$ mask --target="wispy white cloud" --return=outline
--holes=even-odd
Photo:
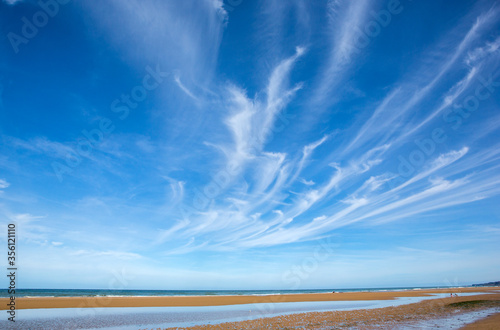
[[[10,184],[4,179],[0,179],[0,189],[4,189],[10,186]]]
[[[25,149],[33,152],[46,154],[53,157],[60,158],[64,158],[68,155],[74,154],[74,150],[69,146],[63,143],[59,142],[52,141],[44,137],[39,137],[26,141],[18,138],[12,137],[4,137],[7,141],[15,147]]]
[[[478,47],[473,50],[469,51],[465,59],[465,63],[470,66],[473,66],[477,64],[477,62],[482,60],[486,57],[493,53],[497,53],[500,47],[500,37],[497,37],[494,41],[490,42],[486,42],[486,46]]]
[[[291,179],[291,181],[295,181],[302,171],[314,150],[325,142],[328,138],[328,136],[325,136],[319,140],[312,143],[304,147],[302,152],[302,156],[298,164],[296,171],[294,175]],[[315,183],[313,182],[302,179],[301,183],[302,182],[307,185],[311,185]]]
[[[260,153],[264,144],[272,132],[272,127],[278,114],[282,110],[301,87],[300,83],[291,88],[287,88],[288,77],[291,69],[294,64],[303,54],[305,50],[301,47],[297,47],[296,54],[289,58],[282,61],[272,72],[266,89],[266,98],[265,102],[256,99],[252,100],[248,98],[242,90],[234,86],[229,87],[229,92],[231,96],[231,101],[230,106],[232,114],[225,122],[233,136],[235,146],[233,152],[226,149],[226,154],[232,159],[230,161],[238,167],[245,161]]]
[[[400,26],[423,24],[408,5],[405,19],[394,19],[382,36],[362,49],[357,46],[358,33],[374,18],[369,14],[382,4],[363,1],[332,0],[322,4],[303,0],[245,3],[248,13],[232,11],[220,0],[170,2],[113,0],[98,7],[83,3],[79,7],[111,51],[100,49],[123,69],[123,83],[137,82],[146,65],[160,68],[168,76],[124,122],[112,117],[117,129],[94,148],[72,172],[70,179],[49,190],[32,188],[48,186],[50,163],[56,161],[64,163],[78,148],[78,131],[47,132],[44,121],[37,130],[46,134],[16,134],[6,127],[0,148],[0,190],[9,189],[0,206],[5,220],[18,222],[32,259],[26,269],[44,267],[36,256],[46,254],[59,266],[89,274],[83,265],[97,259],[96,270],[107,271],[133,264],[135,275],[155,276],[161,284],[166,273],[180,285],[199,278],[221,281],[223,269],[233,271],[226,277],[234,282],[235,265],[248,257],[250,265],[263,266],[262,255],[278,279],[285,260],[305,255],[315,240],[344,234],[361,226],[377,238],[388,221],[396,229],[418,228],[419,220],[434,217],[447,229],[458,230],[452,212],[465,224],[474,216],[478,206],[493,204],[500,194],[500,147],[496,141],[500,119],[495,110],[495,98],[487,99],[464,123],[463,129],[454,129],[441,117],[474,92],[479,78],[498,68],[500,40],[495,32],[500,20],[495,6],[480,13],[481,3],[460,20],[441,22],[448,30],[433,31],[432,44],[420,39],[409,42],[417,50],[398,42]],[[394,255],[351,251],[341,257],[377,260],[397,260],[401,255],[454,257],[458,254],[435,246],[424,249],[393,240]],[[103,108],[100,99],[120,97],[121,92],[114,89],[89,102],[89,108]],[[332,265],[346,264],[353,269],[362,269],[348,260],[322,263],[321,274],[331,274]],[[436,127],[448,138],[426,149],[419,142],[431,140]],[[254,24],[251,29],[231,20],[240,14]],[[108,75],[96,70],[92,88]],[[475,231],[478,239],[494,240],[483,229]],[[363,235],[364,229],[343,242],[347,246]],[[116,115],[106,107],[97,113],[110,117]],[[90,130],[95,121],[76,123]],[[4,107],[13,101],[4,93]],[[387,57],[393,46],[403,48]],[[480,220],[491,225],[493,217]],[[409,171],[401,170],[404,161]],[[26,209],[19,212],[21,201]],[[373,80],[380,73],[384,79]]]
[[[22,228],[22,236],[18,236],[19,241],[28,244],[34,244],[38,246],[45,244],[49,238],[49,236],[53,231],[50,227],[45,224],[48,216],[38,216],[27,213],[15,213],[8,210],[2,205],[1,205],[0,211],[4,218],[8,220],[8,222],[16,224],[16,228]]]
[[[306,185],[311,186],[315,184],[315,182],[311,180],[300,179],[299,181],[305,184]]]
[[[123,260],[138,259],[142,256],[136,253],[117,251],[102,251],[82,250],[78,250],[71,253],[70,254],[70,255],[77,256],[84,256],[88,258],[99,258],[103,257],[108,258],[121,259]]]
[[[335,71],[347,62],[351,61],[353,54],[357,47],[356,42],[360,36],[359,33],[362,23],[366,18],[369,7],[369,1],[345,2],[342,5],[336,0],[329,2],[330,10],[332,11],[331,15],[338,18],[338,10],[339,6],[346,6],[344,15],[340,25],[339,31],[333,34],[335,45],[332,51],[331,64],[330,70]],[[336,25],[333,21],[332,24]]]
[[[325,100],[333,98],[332,91],[336,89],[343,79],[343,73],[352,65],[353,61],[359,50],[357,43],[360,36],[359,31],[361,31],[367,19],[367,15],[371,5],[369,1],[363,0],[354,2],[332,0],[328,2],[329,20],[329,30],[331,41],[331,47],[330,54],[325,65],[311,101],[311,107],[323,107]],[[329,104],[333,103],[329,100]]]
[[[174,78],[174,79],[176,83],[183,92],[191,98],[196,101],[199,101],[199,99],[186,87],[184,85],[181,81],[179,76],[177,74]]]
[[[417,120],[413,119],[411,114],[417,107],[437,89],[445,76],[455,65],[460,64],[458,60],[464,56],[468,50],[481,36],[481,32],[491,26],[498,18],[498,13],[495,9],[491,9],[480,15],[471,27],[467,30],[449,55],[447,54],[432,67],[436,68],[428,80],[422,83],[421,70],[416,71],[414,77],[398,83],[397,87],[393,88],[374,110],[372,115],[362,126],[348,145],[344,148],[343,152],[348,153],[356,149],[363,143],[377,141],[384,143],[392,137],[392,144],[400,143],[419,130],[433,119],[465,92],[478,73],[478,66],[472,67],[464,78],[454,84],[443,98],[442,104],[436,108],[425,118]],[[447,38],[442,44],[449,44],[449,39]],[[438,44],[438,48],[443,47]]]
[[[14,5],[23,1],[24,0],[4,0],[2,1],[9,5]]]
[[[202,187],[196,189],[208,201],[206,206],[184,214],[175,210],[193,201],[192,183],[169,173],[159,175],[164,179],[163,190],[164,199],[157,211],[172,218],[175,222],[155,226],[156,230],[153,246],[168,246],[171,254],[189,253],[202,249],[224,249],[234,245],[245,248],[288,243],[314,239],[335,229],[358,221],[380,222],[414,215],[440,208],[481,199],[496,193],[495,188],[483,181],[482,172],[469,177],[466,171],[474,171],[492,157],[491,153],[472,156],[468,147],[437,154],[411,176],[392,186],[397,176],[383,168],[405,140],[427,124],[468,90],[482,66],[480,61],[496,51],[494,43],[469,51],[481,33],[496,17],[494,10],[482,15],[458,40],[452,53],[425,64],[432,67],[433,74],[420,79],[411,76],[400,82],[384,97],[366,106],[374,111],[365,123],[346,128],[347,143],[339,148],[337,138],[324,133],[292,150],[268,150],[268,143],[275,133],[274,128],[279,116],[291,103],[304,86],[301,82],[293,82],[291,75],[298,61],[307,56],[305,47],[297,47],[293,55],[281,59],[265,78],[265,87],[254,95],[234,84],[210,88],[228,98],[210,94],[213,102],[222,112],[222,127],[227,129],[230,139],[211,139],[214,135],[205,135],[206,145],[215,146],[226,158],[217,162],[221,169],[234,168],[225,184],[219,187],[216,195],[207,197]],[[340,82],[339,75],[357,52],[352,41],[354,28],[362,25],[370,8],[368,1],[353,3],[334,1],[329,2],[332,24],[341,28],[331,30],[332,46],[325,75],[318,77],[325,87],[315,90],[324,97],[331,91],[329,82]],[[215,57],[224,23],[214,17],[208,18],[209,34],[215,45],[208,45],[194,33],[206,26],[197,22],[189,29],[179,34],[180,52],[199,54],[199,50],[207,46]],[[466,76],[454,82],[440,98],[441,104],[415,119],[407,120],[419,104],[435,92],[445,76],[467,53],[469,66]],[[26,141],[11,137],[10,142],[18,147],[36,153],[45,153],[61,159],[71,151],[70,145],[41,138]],[[165,26],[168,31],[178,31],[178,19],[169,16],[164,23],[155,20],[156,14],[151,7],[132,4],[114,6],[127,14],[136,9],[157,26]],[[196,60],[188,56],[173,79],[178,88],[186,95],[197,102],[204,102],[179,78],[186,76],[189,81],[195,81],[190,63]],[[102,146],[106,154],[121,159],[131,157],[114,144],[112,139]],[[110,214],[114,212],[105,201],[89,197],[80,201],[80,207],[97,206]],[[327,147],[335,146],[329,157],[321,156],[322,163],[329,162],[331,166],[323,168],[312,160]],[[144,141],[139,147],[147,154],[159,148]],[[211,8],[226,16],[219,1],[214,1]],[[195,64],[197,72],[209,75],[209,69]],[[442,171],[446,168],[461,179],[453,178]],[[178,242],[176,250],[171,249],[171,240]],[[470,197],[460,191],[475,192]],[[154,35],[147,26],[143,30]],[[217,174],[217,167],[209,170]],[[185,7],[175,9],[182,13]]]

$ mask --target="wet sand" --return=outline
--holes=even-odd
[[[177,329],[203,330],[224,329],[331,329],[347,329],[351,328],[362,329],[379,329],[420,328],[423,320],[458,319],[462,318],[466,324],[467,315],[482,309],[494,310],[495,314],[491,317],[469,325],[466,329],[500,329],[499,317],[500,307],[500,293],[494,294],[444,298],[428,300],[412,304],[393,307],[347,311],[316,312],[295,314],[247,321],[224,323],[213,325],[204,325]],[[466,302],[479,302],[479,304],[462,304]]]
[[[490,316],[463,327],[461,330],[470,330],[474,329],[487,330],[493,330],[500,329],[500,312]]]
[[[335,293],[307,294],[270,295],[260,296],[183,296],[139,297],[38,297],[16,298],[16,309],[62,308],[88,308],[111,307],[176,307],[203,306],[216,306],[246,304],[261,303],[298,302],[323,301],[349,301],[372,300],[389,300],[401,297],[421,297],[436,293],[487,292],[493,290],[500,290],[500,287],[477,287],[471,288],[462,288],[399,291],[383,292],[357,292]],[[8,298],[0,298],[0,310],[7,309]]]

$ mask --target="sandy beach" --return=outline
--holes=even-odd
[[[101,1],[39,0],[0,0],[0,169],[0,251],[3,269],[0,303],[0,329],[72,330],[261,329],[448,329],[500,327],[500,92],[500,0],[266,0],[121,0]]]
[[[348,311],[341,311],[300,313],[245,321],[224,323],[213,325],[205,325],[182,328],[161,328],[166,329],[204,330],[227,329],[345,329],[353,328],[360,329],[384,329],[417,328],[490,329],[500,329],[500,293],[461,297],[453,297],[428,300],[417,303],[399,306],[374,309],[364,309]],[[468,323],[472,318],[477,316],[483,310],[482,319]]]
[[[178,307],[201,306],[216,306],[246,304],[261,303],[298,302],[327,301],[350,301],[373,300],[389,300],[401,297],[419,297],[426,296],[437,293],[455,293],[486,292],[494,290],[500,290],[500,287],[469,287],[461,288],[399,291],[371,292],[354,292],[336,293],[269,295],[261,296],[167,296],[143,297],[40,297],[16,298],[16,309],[61,308],[89,308],[112,307]],[[7,310],[8,298],[0,298],[0,310]]]
[[[15,325],[24,328],[36,327],[42,329],[67,328],[83,329],[104,328],[135,330],[140,329],[281,329],[299,328],[322,329],[355,327],[362,329],[375,325],[387,328],[410,324],[414,327],[434,328],[441,325],[446,326],[455,322],[455,329],[487,317],[493,316],[481,324],[496,324],[500,307],[500,287],[460,288],[395,291],[265,295],[186,296],[66,297],[28,297],[16,299],[17,320]],[[12,326],[5,320],[0,320],[0,326]],[[2,306],[6,306],[7,298],[2,298]]]

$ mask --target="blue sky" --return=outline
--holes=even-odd
[[[223,289],[279,289],[457,285],[498,280],[500,228],[500,92],[500,9],[496,1],[367,1],[248,0],[160,1],[25,1],[3,0],[0,4],[0,210],[4,245],[8,222],[18,224],[18,286],[28,288]]]

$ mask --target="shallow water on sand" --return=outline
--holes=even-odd
[[[148,329],[162,327],[182,327],[205,324],[213,324],[246,320],[305,312],[364,309],[381,308],[419,302],[423,300],[449,297],[449,294],[435,294],[428,297],[404,297],[393,300],[349,301],[299,302],[249,304],[222,306],[192,307],[136,307],[114,308],[81,308],[29,309],[16,311],[16,328],[52,329],[56,328],[77,329]],[[12,325],[6,320],[0,320],[0,328],[8,328]],[[475,295],[479,293],[462,293],[461,296]]]
[[[500,312],[500,308],[492,308],[483,310],[468,312],[462,312],[458,315],[453,315],[448,317],[421,321],[399,327],[400,330],[421,329],[459,329],[468,324],[469,324],[493,314]]]

